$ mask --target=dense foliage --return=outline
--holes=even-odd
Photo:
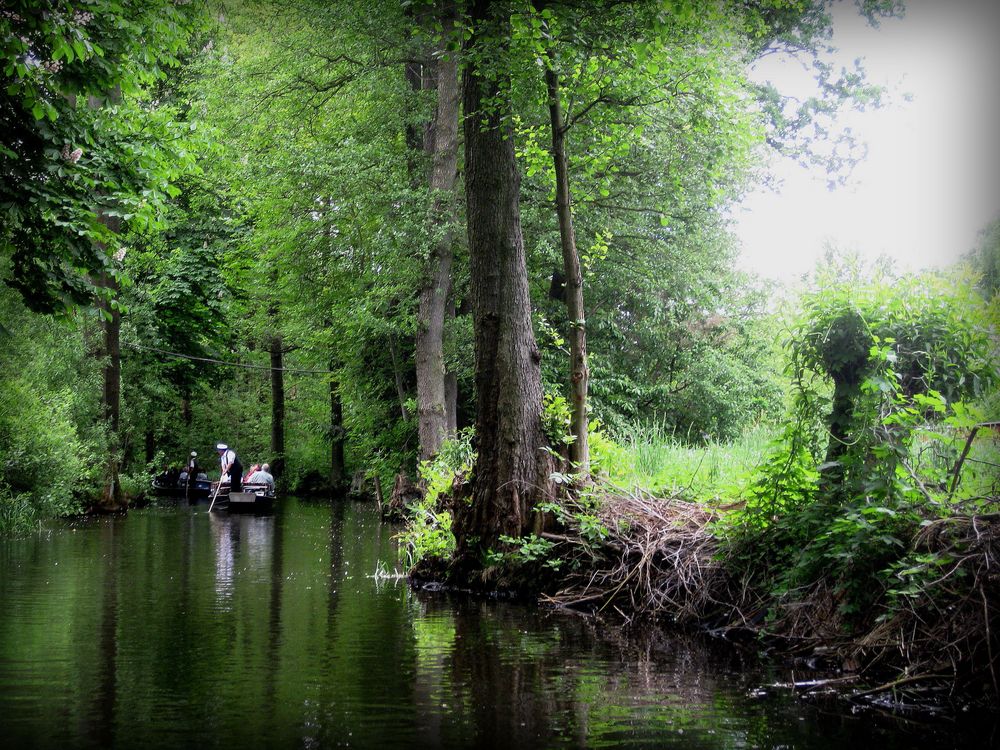
[[[790,366],[794,389],[793,410],[783,434],[749,490],[746,508],[730,520],[739,529],[732,539],[742,555],[769,572],[778,591],[789,592],[824,581],[834,588],[844,614],[862,612],[885,591],[871,582],[898,588],[898,570],[933,573],[935,560],[924,559],[920,566],[910,559],[912,537],[927,523],[937,518],[988,511],[996,505],[996,489],[973,466],[964,485],[956,492],[955,466],[970,429],[988,416],[981,407],[997,385],[997,351],[985,303],[966,278],[925,276],[916,278],[836,279],[829,271],[814,290],[801,299],[801,310],[789,331]]]
[[[13,261],[7,275],[34,311],[49,312],[92,301],[94,278],[113,269],[111,257],[118,250],[108,219],[146,225],[156,222],[159,207],[178,190],[168,183],[190,165],[193,154],[184,145],[186,126],[177,124],[175,111],[150,98],[149,87],[173,64],[191,32],[194,6],[167,1],[101,2],[5,3],[0,15],[0,42],[4,67],[0,87],[0,211],[4,217],[0,251]]]

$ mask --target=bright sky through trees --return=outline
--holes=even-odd
[[[868,27],[848,1],[834,7],[836,59],[846,65],[860,56],[872,82],[889,86],[888,105],[880,110],[848,113],[839,122],[851,128],[868,144],[868,157],[856,167],[845,186],[828,191],[826,174],[807,171],[785,159],[775,159],[771,169],[783,181],[777,192],[763,188],[751,193],[734,212],[736,230],[743,246],[740,265],[765,277],[790,281],[810,271],[828,243],[871,259],[883,253],[892,257],[902,271],[949,265],[976,244],[978,232],[1000,212],[1000,88],[994,79],[1000,68],[1000,5],[996,0],[910,0],[904,18],[884,21],[879,28]],[[795,62],[775,57],[765,59],[755,71],[755,77],[771,80],[785,92],[803,96],[809,92],[810,72]]]

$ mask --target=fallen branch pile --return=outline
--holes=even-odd
[[[888,592],[865,619],[848,624],[840,614],[834,582],[818,581],[815,585],[770,601],[757,596],[747,583],[754,571],[733,574],[719,558],[720,545],[710,526],[721,512],[677,498],[659,499],[640,492],[607,495],[595,513],[608,532],[603,541],[587,540],[577,529],[565,534],[542,534],[557,545],[555,552],[565,560],[560,590],[541,598],[550,604],[599,612],[614,612],[626,620],[652,619],[725,631],[746,630],[766,636],[778,651],[873,677],[897,675],[888,685],[894,690],[926,680],[943,684],[949,693],[959,683],[967,694],[1000,695],[1000,514],[950,517],[923,526],[912,540],[913,551],[940,554],[950,561],[919,592],[890,604]],[[772,616],[765,629],[763,614],[770,609]]]
[[[934,521],[921,529],[912,543],[915,550],[940,554],[951,562],[941,567],[938,577],[926,583],[916,596],[907,597],[889,616],[856,641],[850,655],[867,666],[886,666],[906,669],[909,673],[944,673],[968,685],[980,683],[984,693],[1000,696],[1000,514],[972,516],[955,516]]]
[[[676,498],[662,499],[638,491],[605,496],[595,514],[609,533],[600,545],[591,545],[578,536],[543,535],[563,546],[557,553],[569,560],[569,573],[559,591],[543,598],[549,603],[567,607],[592,609],[596,611],[613,610],[630,619],[635,615],[668,619],[678,623],[702,622],[709,611],[721,605],[732,607],[733,601],[729,576],[717,558],[718,540],[709,530],[709,524],[719,513],[701,505]]]

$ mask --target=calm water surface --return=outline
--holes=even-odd
[[[626,638],[581,618],[507,603],[412,591],[401,581],[375,576],[377,569],[393,569],[398,555],[392,527],[381,525],[372,505],[311,503],[289,499],[271,517],[208,515],[205,506],[145,509],[122,517],[62,524],[28,539],[0,542],[0,736],[4,747],[214,747],[598,747],[757,748],[885,748],[990,746],[991,739],[965,726],[902,723],[867,713],[857,716],[796,702],[780,691],[754,690],[782,677],[739,665],[734,656],[693,638]]]

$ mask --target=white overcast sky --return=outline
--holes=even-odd
[[[784,182],[777,192],[762,188],[748,195],[734,212],[735,230],[743,246],[739,266],[765,277],[789,282],[812,270],[827,243],[871,257],[889,254],[901,271],[947,266],[976,244],[978,231],[1000,214],[1000,0],[909,0],[904,18],[883,20],[878,29],[867,26],[850,0],[838,0],[833,10],[835,43],[842,63],[862,57],[871,81],[889,86],[893,103],[885,109],[846,113],[839,122],[852,127],[868,145],[868,158],[855,168],[846,186],[828,190],[825,174],[814,174],[784,159],[775,159],[770,168]],[[757,66],[755,78],[772,80],[782,91],[801,92],[808,75],[797,63],[772,58]],[[912,101],[904,101],[903,93],[912,93]]]

